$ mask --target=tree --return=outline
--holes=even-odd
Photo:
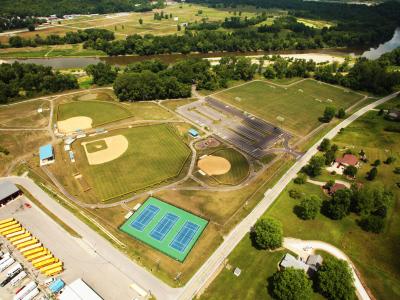
[[[290,191],[289,189],[289,196],[294,199],[300,199],[302,196],[301,192],[299,192],[299,191],[295,189],[291,189]]]
[[[335,161],[336,157],[335,151],[332,150],[334,149],[331,149],[327,151],[324,155],[325,159],[325,163],[326,165],[330,165]]]
[[[352,273],[350,268],[347,262],[333,257],[329,257],[324,260],[324,262],[318,271],[316,277],[316,285],[319,292],[329,300],[351,300],[356,299],[355,290]]]
[[[177,24],[177,31],[181,31],[181,25],[179,24]]]
[[[256,245],[262,249],[274,249],[279,247],[282,245],[283,237],[283,233],[282,224],[277,220],[272,218],[266,217],[267,218],[262,218],[257,221],[253,228],[253,239]]]
[[[284,270],[276,272],[269,281],[270,283],[270,290],[272,295],[274,299],[283,300],[298,300],[311,299],[312,293],[313,293],[311,280],[307,276],[303,270],[299,270],[292,268],[288,268]]]
[[[336,108],[332,106],[327,106],[324,111],[324,113],[322,117],[320,119],[322,122],[329,123],[334,117],[336,113]]]
[[[330,140],[326,138],[325,137],[319,146],[319,150],[323,152],[325,152],[329,150],[331,145],[330,142]]]
[[[363,230],[375,233],[380,233],[383,231],[385,223],[385,218],[378,216],[372,215],[368,215],[370,216],[366,216],[362,217],[359,223],[360,226]]]
[[[381,162],[378,158],[377,161],[376,159],[372,165],[375,167],[377,167],[381,165]]]
[[[327,202],[326,213],[331,219],[338,220],[342,219],[344,217],[349,214],[351,205],[351,200],[352,194],[351,190],[347,189],[343,189],[336,191],[333,195],[331,200]]]
[[[139,24],[142,25],[143,23],[143,19],[141,17],[139,20]]]
[[[304,167],[303,166],[303,171],[308,175],[311,177],[314,177],[320,175],[323,167],[325,163],[325,158],[320,156],[313,156],[310,160],[308,164]]]
[[[88,65],[85,70],[86,70],[87,74],[93,77],[93,82],[96,84],[101,86],[111,84],[114,82],[117,76],[117,71],[110,65],[105,63],[101,63],[101,62],[96,65]]]
[[[354,178],[356,175],[358,171],[357,167],[350,165],[345,168],[343,173],[346,175]]]
[[[388,164],[389,165],[396,161],[396,158],[392,156],[390,156],[385,160],[385,164]]]
[[[378,173],[378,171],[376,167],[374,167],[368,172],[367,177],[367,179],[371,181],[375,179]]]
[[[338,111],[337,116],[337,118],[341,119],[345,118],[346,114],[345,110],[342,108],[341,107]]]
[[[30,32],[31,32],[35,31],[35,25],[32,23],[30,23],[27,27]]]
[[[315,218],[318,214],[321,208],[322,202],[320,198],[314,195],[310,195],[312,196],[306,198],[302,200],[298,206],[296,208],[297,214],[300,218],[304,220],[315,219]]]

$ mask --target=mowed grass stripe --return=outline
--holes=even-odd
[[[132,115],[128,110],[124,108],[120,105],[116,103],[96,101],[78,101],[74,102],[71,102],[58,105],[58,121],[65,120],[74,117],[83,116],[91,118],[93,122],[92,127],[122,119],[131,117]]]
[[[120,157],[112,161],[98,165],[89,165],[80,145],[81,158],[79,160],[78,167],[85,178],[95,190],[95,191],[102,201],[124,194],[149,187],[174,177],[178,176],[189,156],[191,152],[189,148],[173,130],[170,125],[157,125],[138,127],[111,132],[108,136],[122,134],[128,139],[129,145],[128,150]]]
[[[247,111],[256,115],[275,125],[279,126],[300,136],[304,136],[317,127],[320,123],[318,119],[323,113],[326,106],[333,106],[337,108],[347,108],[363,98],[362,96],[353,92],[312,80],[305,80],[286,88],[280,87],[266,82],[256,81],[219,93],[216,97],[243,110]],[[277,117],[283,117],[285,121],[279,121]]]

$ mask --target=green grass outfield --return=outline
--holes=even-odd
[[[149,197],[145,202],[120,228],[120,230],[148,245],[173,258],[181,262],[183,262],[193,247],[207,225],[208,221],[190,213],[164,202],[153,197]],[[180,252],[170,246],[170,244],[186,222],[187,220],[199,226],[199,228],[183,252]],[[150,233],[167,213],[170,213],[179,217],[177,221],[174,225],[161,241],[155,239],[151,237]],[[140,215],[145,208],[150,205],[156,206],[160,209],[158,212],[143,230],[141,231],[131,226],[131,225]]]
[[[132,115],[130,112],[119,104],[110,102],[92,101],[77,101],[61,104],[58,107],[58,111],[57,120],[60,121],[68,119],[74,117],[83,116],[91,118],[93,122],[92,127],[111,122],[131,117]]]
[[[215,97],[262,118],[271,123],[281,127],[300,136],[304,136],[310,132],[320,124],[318,118],[322,116],[326,106],[334,106],[337,108],[347,108],[362,99],[362,95],[350,92],[342,88],[329,85],[312,80],[305,80],[286,88],[260,81],[254,81],[244,85],[224,91],[215,95]],[[279,121],[277,117],[283,117],[284,121]]]
[[[221,184],[236,185],[242,182],[249,175],[249,171],[250,167],[248,162],[246,158],[240,153],[233,149],[230,148],[218,150],[210,155],[212,155],[225,158],[231,163],[231,168],[229,172],[225,174],[221,175],[217,175],[211,176]]]
[[[90,141],[95,139],[99,139],[99,135],[90,139],[85,139],[81,142],[74,145],[74,150],[76,150],[76,166],[102,202],[129,193],[144,189],[167,180],[174,178],[180,174],[191,153],[189,148],[175,131],[176,129],[169,125],[158,125],[142,126],[112,131],[103,137],[121,134],[127,138],[129,145],[127,151],[116,159],[106,163],[97,165],[89,165],[83,148],[80,143]]]

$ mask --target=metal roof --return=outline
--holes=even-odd
[[[198,131],[192,128],[193,129],[189,129],[189,133],[193,136],[198,136],[199,135]]]
[[[4,199],[18,192],[19,192],[19,188],[12,183],[7,181],[0,183],[0,200]]]
[[[297,259],[293,256],[291,254],[287,253],[284,257],[280,264],[281,267],[287,268],[291,267],[295,269],[300,269],[305,271],[306,272],[308,271],[309,267],[308,265],[301,261]]]
[[[77,279],[73,282],[65,287],[62,293],[59,297],[60,300],[104,300],[99,296],[98,296],[96,292],[87,285],[81,278]]]
[[[43,160],[48,159],[53,157],[53,148],[51,144],[47,144],[49,145],[41,146],[39,149],[39,154],[40,160]]]

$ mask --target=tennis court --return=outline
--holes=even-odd
[[[120,230],[152,247],[169,256],[181,262],[183,262],[193,247],[207,225],[208,221],[153,197],[149,197],[143,204],[120,228]]]

